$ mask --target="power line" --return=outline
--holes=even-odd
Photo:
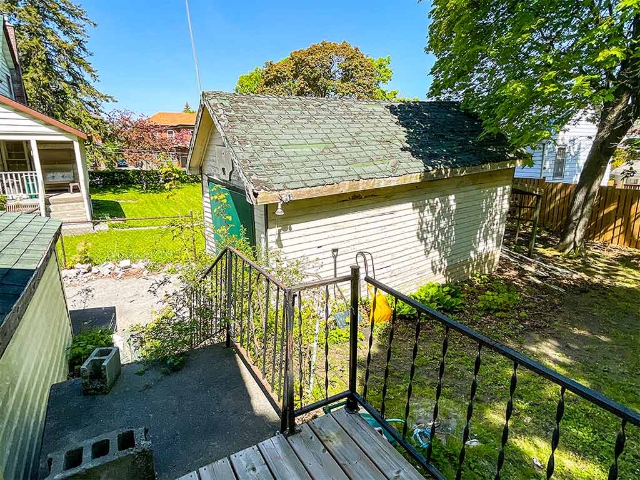
[[[200,77],[195,45],[192,27],[190,16],[190,12],[188,0],[185,0],[186,11],[189,30],[194,61],[199,92],[201,94],[202,90]]]

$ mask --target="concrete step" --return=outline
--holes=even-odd
[[[62,204],[55,204],[46,206],[47,211],[54,212],[84,212],[85,207],[83,203],[66,203]]]
[[[45,203],[49,205],[75,203],[83,203],[83,199],[81,193],[72,193],[74,194],[66,193],[62,193],[56,194],[47,195]]]

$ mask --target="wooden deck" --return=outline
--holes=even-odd
[[[377,432],[359,415],[347,413],[343,408],[328,415],[323,416],[301,426],[301,431],[289,437],[278,435],[233,455],[203,467],[182,477],[177,480],[252,479],[303,479],[307,480],[330,479],[334,480],[363,479],[396,479],[422,480],[423,478],[414,468],[384,437]]]

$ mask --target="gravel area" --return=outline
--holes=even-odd
[[[91,324],[97,310],[101,309],[111,311],[115,310],[116,331],[127,330],[131,325],[139,323],[144,324],[149,323],[163,306],[165,297],[179,289],[179,276],[161,273],[156,274],[139,272],[132,272],[120,278],[91,276],[90,278],[82,280],[65,281],[65,290],[70,311],[75,324],[77,318],[83,329]]]

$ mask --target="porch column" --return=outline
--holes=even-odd
[[[91,220],[91,207],[89,203],[88,187],[85,176],[85,172],[88,167],[82,156],[78,140],[74,140],[73,143],[74,153],[76,161],[79,180],[81,192],[85,208],[86,217],[87,221]]]
[[[34,138],[30,140],[30,145],[34,164],[37,175],[39,195],[38,196],[40,212],[41,216],[46,216],[45,195],[43,172],[42,171],[38,149],[37,142]]]

